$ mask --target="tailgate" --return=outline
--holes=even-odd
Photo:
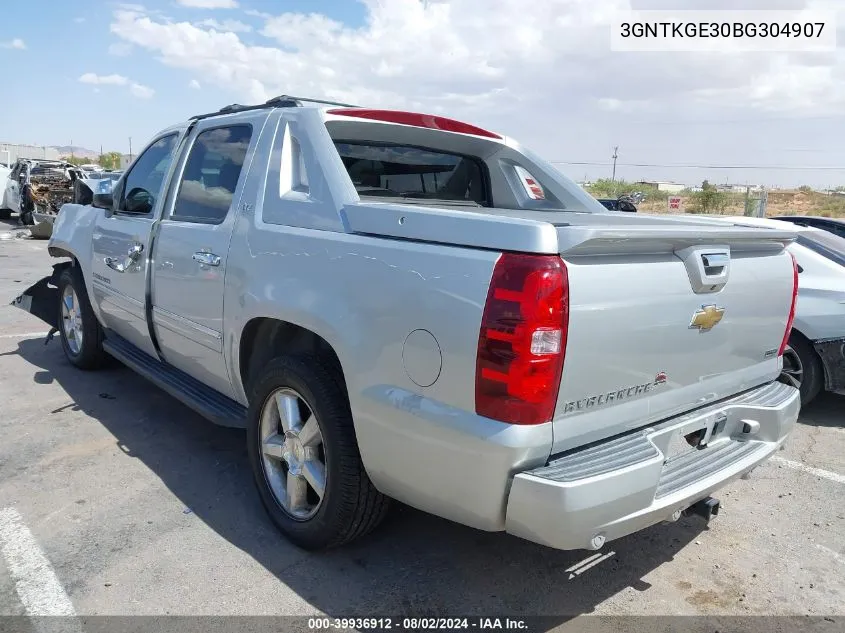
[[[791,303],[793,279],[792,261],[784,246],[790,238],[767,239],[766,229],[751,230],[739,229],[735,238],[721,230],[712,244],[680,233],[663,235],[660,239],[649,238],[647,249],[636,239],[616,239],[608,234],[561,253],[569,271],[570,317],[564,368],[554,420],[554,453],[624,432],[733,395],[776,378],[781,367],[777,352],[783,338]]]

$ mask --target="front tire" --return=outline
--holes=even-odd
[[[58,279],[59,299],[57,323],[64,352],[69,362],[78,368],[85,370],[97,369],[105,363],[106,355],[102,347],[103,333],[90,304],[83,278],[78,266],[72,266],[62,271]]]
[[[337,371],[331,363],[315,355],[276,358],[268,364],[255,382],[250,399],[247,434],[249,460],[263,505],[278,528],[293,543],[306,550],[320,550],[342,545],[369,532],[379,524],[387,512],[388,499],[376,490],[366,474],[357,445],[347,394]]]
[[[823,387],[824,371],[820,359],[810,343],[799,334],[793,333],[790,337],[783,358],[783,367],[780,381],[798,388],[800,392],[802,406],[809,404],[819,393]]]

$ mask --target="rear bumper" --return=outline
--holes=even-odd
[[[666,520],[752,469],[771,456],[785,441],[799,414],[800,396],[796,389],[776,382],[755,389],[728,400],[672,419],[655,426],[553,457],[548,465],[515,475],[508,499],[505,528],[511,534],[558,549],[595,549],[602,544]],[[707,446],[667,457],[671,442],[701,429],[710,434]]]

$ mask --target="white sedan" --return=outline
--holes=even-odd
[[[845,239],[821,229],[796,225],[776,220],[743,217],[732,219],[737,223],[761,224],[791,229],[798,233],[798,239],[788,247],[798,264],[799,278],[799,294],[794,325],[783,360],[782,380],[799,387],[803,406],[807,404],[823,390],[845,393]]]

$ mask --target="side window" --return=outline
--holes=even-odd
[[[171,134],[160,139],[147,148],[138,158],[132,168],[126,176],[123,189],[123,195],[118,208],[117,213],[146,215],[152,212],[159,197],[164,183],[164,179],[171,162],[178,134]]]
[[[175,220],[213,224],[222,223],[231,207],[252,135],[252,125],[240,124],[206,130],[198,135],[187,159],[171,217]]]
[[[531,200],[546,200],[546,193],[542,186],[533,175],[521,166],[515,166],[515,170],[520,181],[526,193]]]

